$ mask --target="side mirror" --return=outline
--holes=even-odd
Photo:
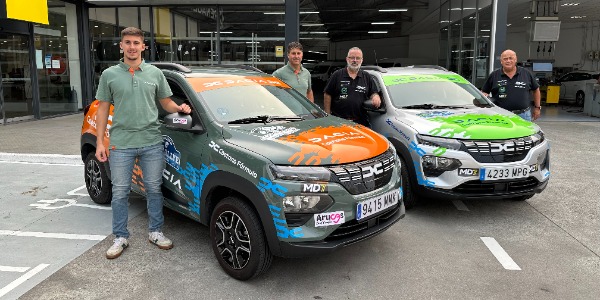
[[[374,106],[371,99],[368,100],[363,102],[363,108],[368,111],[382,114],[386,113],[386,109],[383,101],[382,99],[381,104],[378,109]]]
[[[200,125],[193,125],[193,119],[191,115],[180,113],[172,113],[165,116],[163,120],[166,128],[172,130],[178,131],[182,131],[196,133],[200,133],[204,131]]]

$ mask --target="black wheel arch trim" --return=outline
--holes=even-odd
[[[281,256],[280,242],[276,231],[272,215],[269,208],[268,203],[262,192],[252,183],[243,177],[224,171],[217,170],[208,175],[203,184],[200,198],[201,200],[200,219],[202,224],[209,224],[211,215],[209,209],[213,210],[216,205],[217,201],[222,199],[209,199],[209,195],[215,188],[222,187],[228,188],[241,194],[247,199],[258,214],[264,230],[266,239],[273,255],[277,256]]]
[[[387,137],[388,139],[394,146],[398,155],[402,158],[407,165],[406,168],[409,172],[410,184],[413,192],[419,193],[421,189],[419,185],[416,182],[416,172],[415,168],[413,164],[413,160],[409,150],[400,140],[394,137]]]
[[[95,154],[96,144],[96,135],[89,133],[84,133],[81,137],[81,146],[80,148],[82,160],[84,164],[88,154],[93,151]],[[111,177],[111,173],[109,164],[106,162],[103,164],[107,173],[108,178],[110,179]]]

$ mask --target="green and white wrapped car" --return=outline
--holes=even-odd
[[[413,206],[420,197],[427,197],[459,199],[508,198],[526,200],[545,189],[549,179],[549,144],[539,126],[495,105],[474,86],[461,76],[438,67],[412,67],[383,69],[378,67],[366,67],[367,72],[373,75],[381,90],[382,105],[378,110],[366,104],[373,129],[387,137],[395,147],[402,160],[403,180],[404,201],[407,208]]]

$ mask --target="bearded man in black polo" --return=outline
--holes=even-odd
[[[379,89],[371,75],[360,69],[363,58],[363,53],[357,46],[350,49],[346,58],[347,63],[347,67],[338,70],[333,73],[326,86],[324,92],[324,110],[328,113],[370,127],[368,116],[363,106],[364,101],[371,99],[374,107],[378,108],[381,104],[381,100],[379,96]]]

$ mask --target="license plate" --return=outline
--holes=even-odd
[[[480,172],[480,180],[485,181],[522,178],[528,177],[530,173],[537,170],[537,165],[532,165],[530,166],[526,165],[524,166],[520,166],[500,168],[482,168]]]
[[[371,199],[363,201],[357,203],[356,220],[362,220],[369,217],[374,215],[391,207],[397,204],[400,198],[400,193],[398,189],[395,190]]]

